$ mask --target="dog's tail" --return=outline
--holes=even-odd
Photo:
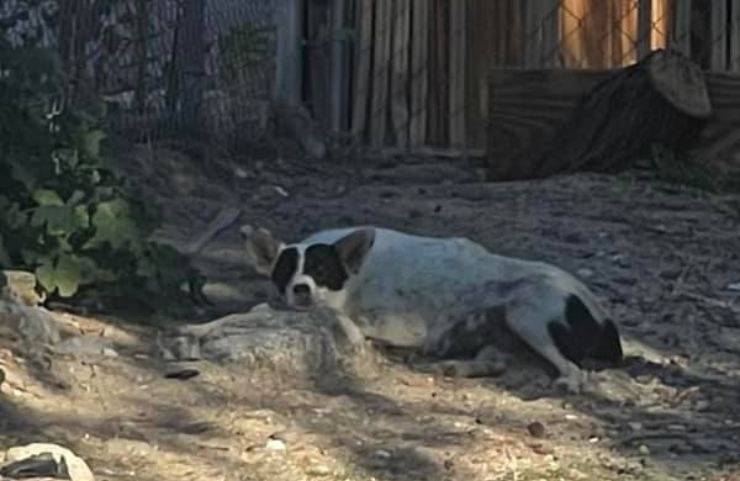
[[[567,298],[564,313],[564,322],[554,322],[549,325],[549,331],[559,351],[567,358],[579,366],[584,359],[588,358],[615,364],[619,363],[623,357],[623,352],[619,333],[617,327],[613,321],[607,318],[597,319],[578,295],[570,293]]]

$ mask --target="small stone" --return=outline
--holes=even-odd
[[[732,283],[727,286],[727,290],[740,292],[740,282],[734,282],[736,283]]]
[[[392,456],[390,452],[380,449],[382,450],[378,450],[373,453],[373,457],[380,459],[386,460],[391,458]]]
[[[709,410],[711,406],[710,402],[706,400],[700,400],[696,402],[695,407],[696,411],[701,412],[703,412]]]
[[[632,431],[641,431],[643,428],[644,427],[642,423],[638,422],[630,422],[629,421],[628,426]]]
[[[577,270],[577,274],[579,277],[586,278],[586,279],[591,278],[595,274],[593,270],[588,268],[582,268]]]
[[[16,270],[8,270],[1,273],[5,276],[6,283],[3,288],[9,295],[9,297],[17,299],[24,305],[29,306],[36,306],[44,301],[43,297],[36,292],[37,281],[34,273]]]
[[[546,429],[543,423],[539,422],[540,421],[536,421],[531,423],[526,427],[530,435],[536,438],[540,438],[544,437],[546,433]]]
[[[106,357],[108,357],[115,358],[119,356],[118,352],[114,349],[109,347],[104,347],[102,351],[102,354]]]
[[[639,453],[643,455],[648,455],[650,454],[650,450],[645,444],[641,444],[638,449]]]
[[[286,450],[286,446],[284,442],[283,441],[279,439],[272,438],[267,441],[265,448],[268,450],[275,451],[284,451]]]
[[[554,451],[552,447],[546,446],[542,444],[532,444],[534,445],[530,445],[530,449],[537,454],[544,455],[549,455],[554,453]]]
[[[330,467],[322,464],[316,464],[311,466],[306,470],[306,474],[313,476],[327,476],[333,473]]]
[[[49,453],[58,464],[64,460],[70,480],[75,481],[94,481],[94,477],[92,472],[84,460],[83,460],[68,449],[55,444],[41,443],[35,443],[24,446],[14,447],[7,451],[5,460],[8,464],[42,454]]]
[[[565,417],[566,420],[568,420],[572,421],[578,419],[577,415],[571,414],[566,414]]]

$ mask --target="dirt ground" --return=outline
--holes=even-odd
[[[168,366],[153,355],[154,329],[128,319],[55,313],[67,331],[113,341],[117,355],[25,355],[20,340],[0,335],[0,367],[7,373],[0,395],[0,447],[35,441],[55,442],[69,446],[89,462],[99,480],[484,480],[740,480],[740,195],[712,195],[660,182],[643,172],[614,177],[585,174],[539,181],[492,184],[481,182],[473,165],[463,160],[384,158],[314,162],[266,153],[263,159],[223,162],[208,154],[196,160],[168,149],[132,148],[125,167],[142,192],[162,203],[167,221],[160,236],[180,246],[203,230],[224,206],[241,208],[240,220],[217,237],[197,256],[197,263],[210,278],[205,292],[216,306],[199,316],[204,319],[244,310],[275,295],[269,284],[245,267],[237,228],[244,223],[265,227],[289,241],[321,228],[370,223],[427,235],[464,235],[499,253],[549,261],[578,275],[604,300],[624,334],[628,359],[622,367],[598,374],[599,389],[575,397],[550,391],[548,374],[539,366],[514,366],[498,379],[452,379],[414,371],[395,356],[384,357],[370,375],[326,382],[318,372],[313,379],[295,379],[233,365],[196,363],[201,375],[188,380],[165,379]]]

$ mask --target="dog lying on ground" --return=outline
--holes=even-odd
[[[324,230],[294,244],[286,244],[274,238],[269,231],[243,226],[248,262],[261,274],[269,276],[289,306],[296,309],[308,309],[318,305],[328,306],[340,315],[346,335],[355,343],[370,337],[394,346],[418,348],[426,355],[444,359],[467,359],[474,363],[489,360],[497,344],[489,316],[480,314],[493,310],[502,313],[507,329],[556,368],[559,374],[554,384],[571,392],[581,392],[587,374],[580,367],[587,358],[616,363],[622,359],[622,347],[617,327],[586,286],[566,272],[552,265],[500,256],[465,238],[439,238],[421,237],[383,228],[365,227]]]

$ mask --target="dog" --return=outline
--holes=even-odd
[[[486,353],[495,352],[496,340],[490,317],[480,314],[493,310],[502,314],[507,329],[558,370],[555,386],[577,394],[583,387],[588,375],[581,367],[584,360],[593,359],[618,364],[623,357],[619,331],[593,293],[581,282],[560,268],[544,263],[495,255],[473,241],[459,237],[422,237],[384,228],[365,226],[320,231],[297,243],[287,244],[277,239],[267,230],[243,226],[248,263],[259,273],[270,278],[285,301],[292,308],[303,310],[322,305],[330,308],[342,316],[348,336],[358,342],[370,337],[393,346],[417,348],[427,355],[445,359],[460,357],[477,360],[486,359]]]

